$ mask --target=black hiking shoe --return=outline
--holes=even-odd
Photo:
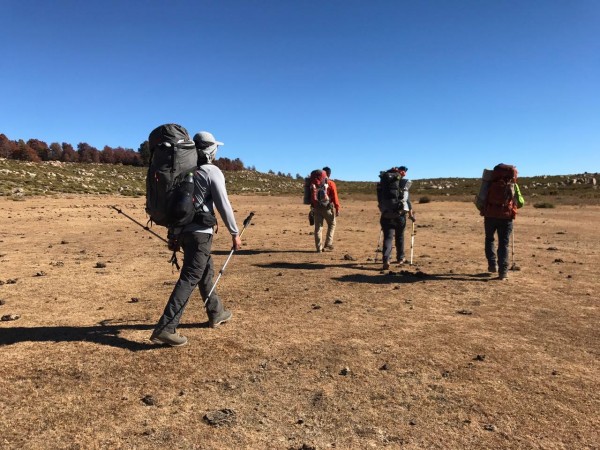
[[[214,328],[225,322],[229,321],[232,317],[232,313],[228,310],[224,310],[217,314],[213,317],[209,317],[209,326],[210,328]]]
[[[171,333],[163,329],[162,331],[155,330],[152,334],[150,338],[151,341],[156,344],[164,344],[176,347],[177,346],[182,346],[187,344],[188,340],[185,336],[179,335],[177,332]]]
[[[400,258],[396,260],[396,264],[401,265],[406,263],[406,259],[404,258]]]
[[[388,270],[390,267],[390,265],[388,261],[383,261],[383,270]]]
[[[488,267],[488,272],[491,273],[496,273],[497,271],[498,270],[496,265],[494,264],[489,264]]]
[[[326,245],[323,250],[326,251],[332,251],[334,250],[334,246],[332,245]]]
[[[499,273],[498,279],[501,280],[508,280],[508,273],[503,271]]]

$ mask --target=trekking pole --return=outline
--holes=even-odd
[[[410,265],[414,264],[413,263],[414,246],[415,232],[415,224],[413,219],[412,224],[411,242],[411,246]]]
[[[512,243],[512,261],[511,270],[515,270],[515,261],[514,257],[515,251],[515,235],[514,220],[513,222],[513,227],[511,239]]]
[[[215,282],[209,292],[204,301],[205,307],[208,301],[208,300],[212,294],[225,270],[225,269],[235,250],[236,249],[232,248],[223,266],[219,272],[218,276]],[[254,215],[254,212],[250,212],[250,213],[243,223],[243,227],[239,235],[240,239],[247,227],[250,223]]]
[[[381,243],[383,234],[383,230],[380,230],[378,241],[375,253],[375,261],[373,262],[377,263],[378,259],[378,253],[383,251],[381,247]]]
[[[168,244],[168,241],[150,229],[149,227],[142,224],[127,214],[125,213],[120,209],[113,205],[111,205],[111,208],[115,210],[120,214],[124,215],[127,218],[138,225],[142,228],[155,236],[164,242]]]

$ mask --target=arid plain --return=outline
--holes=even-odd
[[[0,358],[0,447],[8,449],[69,448],[208,449],[519,448],[569,449],[600,448],[600,320],[598,293],[600,282],[600,206],[560,206],[554,209],[522,208],[515,224],[514,268],[508,281],[498,281],[485,274],[482,219],[470,202],[434,202],[414,205],[418,216],[414,246],[414,265],[396,266],[385,272],[375,260],[379,229],[376,202],[343,199],[333,252],[316,254],[306,207],[293,197],[231,196],[239,224],[253,210],[255,217],[243,236],[243,249],[233,256],[217,288],[234,317],[229,324],[210,330],[197,292],[191,299],[179,331],[190,339],[188,345],[177,349],[153,345],[148,339],[177,277],[165,244],[111,208],[113,204],[145,224],[144,198],[82,195],[0,199]],[[219,270],[229,253],[230,240],[223,229],[214,239],[214,262]],[[406,231],[407,255],[410,251],[410,228]]]

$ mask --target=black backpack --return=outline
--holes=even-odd
[[[146,211],[152,222],[167,227],[180,227],[190,223],[194,220],[195,210],[193,202],[194,185],[193,176],[197,166],[198,158],[195,144],[184,127],[176,124],[166,124],[158,127],[151,132],[148,139],[151,158],[146,180]]]
[[[384,172],[380,172],[380,181],[377,185],[377,191],[378,205],[380,212],[395,213],[403,211],[408,211],[408,193],[411,183],[409,180],[402,178],[396,171],[386,171]]]

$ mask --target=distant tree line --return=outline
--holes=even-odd
[[[65,142],[61,143],[55,142],[49,145],[45,142],[37,139],[21,140],[15,141],[8,139],[6,135],[0,133],[0,158],[35,162],[48,161],[117,164],[136,166],[148,166],[150,161],[151,153],[149,148],[148,141],[144,141],[139,147],[137,151],[121,147],[114,148],[107,146],[100,150],[84,142],[79,143],[76,149],[70,144]],[[237,171],[245,169],[243,162],[238,158],[232,160],[228,158],[217,158],[214,163],[222,170]]]

